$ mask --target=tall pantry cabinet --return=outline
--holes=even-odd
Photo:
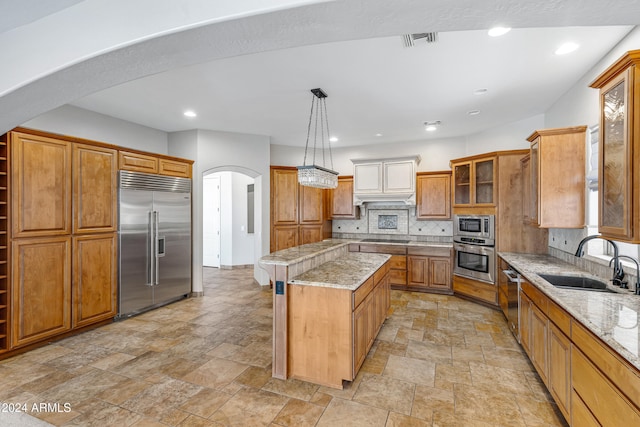
[[[68,331],[112,318],[116,314],[117,228],[117,151],[113,149],[81,144],[39,132],[18,132],[9,132],[5,139],[8,146],[11,228],[10,242],[11,246],[11,302],[10,306],[11,340],[0,351],[25,346]]]

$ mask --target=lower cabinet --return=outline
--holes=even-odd
[[[117,312],[117,233],[112,233],[73,237],[73,320],[72,324],[73,328],[86,326],[96,322],[113,318]]]
[[[640,372],[620,357],[600,340],[538,289],[526,281],[522,281],[520,295],[520,328],[521,344],[528,355],[533,365],[567,421],[574,427],[640,425],[640,409],[637,405],[640,392]]]
[[[451,285],[451,259],[442,257],[428,257],[416,255],[408,255],[408,278],[407,285],[410,289],[415,287],[420,288],[450,292],[452,288]]]
[[[15,239],[12,243],[12,310],[11,323],[12,335],[11,348],[18,348],[50,339],[73,330],[113,318],[117,311],[117,232],[92,235]]]
[[[66,332],[71,329],[71,236],[17,239],[12,242],[12,347],[18,347],[34,343]]]

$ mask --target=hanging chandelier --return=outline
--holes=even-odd
[[[311,89],[312,98],[303,165],[297,167],[298,171],[298,181],[300,185],[319,188],[333,189],[337,187],[337,181],[338,173],[326,167],[326,151],[328,152],[331,168],[333,168],[333,164],[329,139],[330,137],[326,105],[326,101],[327,95],[321,88]],[[323,167],[316,165],[316,156],[318,137],[320,137],[322,160]],[[314,123],[313,128],[313,153],[310,165],[307,165],[307,158],[309,151],[309,145],[312,133],[312,122]],[[325,151],[325,131],[326,130],[327,148]]]

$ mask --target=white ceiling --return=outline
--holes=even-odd
[[[632,0],[626,8],[616,8],[618,0],[494,1],[493,6],[465,0],[416,2],[408,0],[352,1],[329,1],[317,7],[269,14],[262,20],[238,20],[222,34],[249,34],[247,40],[236,38],[208,43],[197,38],[209,33],[193,31],[183,38],[166,38],[166,58],[156,59],[162,52],[162,38],[155,44],[140,44],[140,50],[125,49],[83,66],[79,64],[53,75],[43,104],[27,101],[38,99],[43,85],[31,85],[12,93],[13,99],[26,100],[7,112],[8,122],[66,98],[77,106],[169,132],[197,128],[271,135],[273,144],[304,145],[312,88],[320,87],[326,91],[331,131],[341,140],[334,146],[342,146],[462,136],[543,113],[633,27],[594,27],[596,21],[610,25],[635,22]],[[44,17],[60,17],[60,32],[74,28],[64,24],[65,10],[74,9],[74,5],[101,4],[98,0],[49,0],[45,9],[38,0],[7,0],[0,3],[0,34]],[[432,30],[436,25],[443,29],[436,44],[417,43],[414,48],[403,48],[400,36],[405,27],[415,32]],[[519,27],[501,38],[489,38],[482,23],[497,22],[501,15]],[[560,58],[552,53],[560,43],[570,40],[582,45],[577,52]],[[95,90],[153,72],[154,67],[161,72],[81,97]],[[439,120],[443,123],[437,132],[425,133],[423,121]],[[308,40],[292,40],[286,34],[296,34],[307,23]],[[198,112],[198,118],[188,119],[181,114],[187,107]],[[533,28],[543,25],[589,25],[585,27]],[[89,24],[99,16],[87,16],[84,31],[90,31]],[[246,48],[248,40],[262,32],[264,36]],[[472,95],[477,88],[488,88],[484,96]],[[110,5],[121,8],[128,2],[111,0]],[[182,0],[184,9],[201,2]],[[97,77],[87,74],[95,67],[100,67]],[[178,68],[180,61],[199,64]],[[468,116],[468,110],[481,110],[478,116]],[[307,21],[277,21],[304,17]],[[269,49],[268,38],[279,40]],[[176,43],[182,40],[182,57]],[[192,48],[187,41],[202,43]],[[415,22],[428,22],[425,29]],[[261,29],[254,25],[263,22],[267,24]],[[192,59],[199,51],[202,60]],[[326,43],[311,44],[315,38]],[[324,27],[326,36],[317,33]],[[450,31],[461,28],[472,31]]]
[[[400,36],[330,43],[272,51],[224,59],[170,71],[122,84],[75,101],[73,105],[169,132],[197,128],[270,135],[274,144],[304,146],[312,95],[310,89],[320,87],[328,94],[327,105],[331,133],[340,139],[331,146],[347,146],[386,142],[423,140],[467,135],[543,113],[632,28],[627,27],[591,27],[516,29],[499,38],[489,37],[484,30],[439,33],[437,43],[416,42],[415,47],[405,48]],[[581,47],[574,53],[562,56],[555,55],[553,50],[566,41],[578,42]],[[437,120],[443,122],[436,132],[425,132],[423,122]],[[198,116],[192,120],[182,115],[187,108],[196,111]],[[474,89],[489,89],[483,96],[474,95]],[[471,116],[466,113],[479,109],[480,114]]]

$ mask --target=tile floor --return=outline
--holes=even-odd
[[[112,324],[0,362],[0,402],[27,404],[28,414],[58,426],[384,426],[566,426],[561,415],[509,331],[500,312],[450,296],[392,291],[393,314],[385,323],[356,380],[340,391],[294,380],[283,381],[271,378],[271,291],[261,289],[252,282],[252,270],[221,270],[206,268],[205,273],[205,297],[181,301],[134,318]],[[28,420],[4,412],[2,425],[24,425]],[[51,404],[35,412],[33,404]]]

